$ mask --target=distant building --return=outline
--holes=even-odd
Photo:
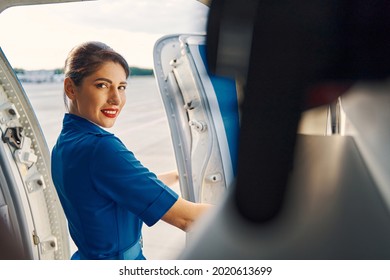
[[[64,74],[62,69],[46,70],[32,70],[14,69],[17,76],[19,80],[23,83],[48,83],[63,82],[64,78]],[[149,76],[154,75],[153,69],[148,69],[136,67],[130,67],[131,76]]]
[[[26,70],[18,72],[17,71],[17,76],[20,81],[26,83],[45,83],[58,82],[62,82],[64,79],[64,74],[60,74],[55,70]]]

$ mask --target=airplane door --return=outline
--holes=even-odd
[[[205,54],[205,36],[197,35],[173,35],[164,37],[156,42],[154,50],[154,63],[155,75],[167,115],[179,173],[182,196],[187,199],[196,202],[205,202],[215,204],[228,187],[233,183],[236,173],[239,124],[239,117],[238,96],[235,81],[230,79],[218,77],[209,74]]]
[[[0,214],[1,224],[6,226],[15,238],[16,243],[21,249],[22,258],[29,259],[70,259],[69,238],[66,221],[50,175],[50,154],[40,127],[29,101],[13,70],[0,48],[0,130],[1,134],[0,149]],[[6,230],[3,226],[0,230],[4,232]]]

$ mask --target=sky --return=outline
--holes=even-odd
[[[205,33],[207,21],[208,7],[197,1],[192,0],[98,0],[73,3],[50,4],[16,7],[8,8],[0,14],[0,46],[7,57],[12,67],[33,70],[62,68],[66,57],[71,48],[80,43],[93,40],[102,41],[123,55],[131,66],[153,68],[153,48],[156,41],[165,35],[183,33]]]

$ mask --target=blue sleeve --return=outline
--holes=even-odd
[[[98,142],[94,150],[94,154],[92,158],[96,159],[90,166],[92,180],[98,193],[114,201],[123,208],[127,209],[137,216],[149,226],[157,222],[168,211],[178,198],[177,194],[157,178],[157,176],[142,165],[135,157],[133,153],[128,150],[118,138],[113,136],[109,137],[102,137]]]

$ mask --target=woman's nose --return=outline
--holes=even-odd
[[[119,105],[121,102],[121,97],[119,91],[119,90],[114,88],[110,91],[110,95],[108,100],[108,104],[113,105]]]

